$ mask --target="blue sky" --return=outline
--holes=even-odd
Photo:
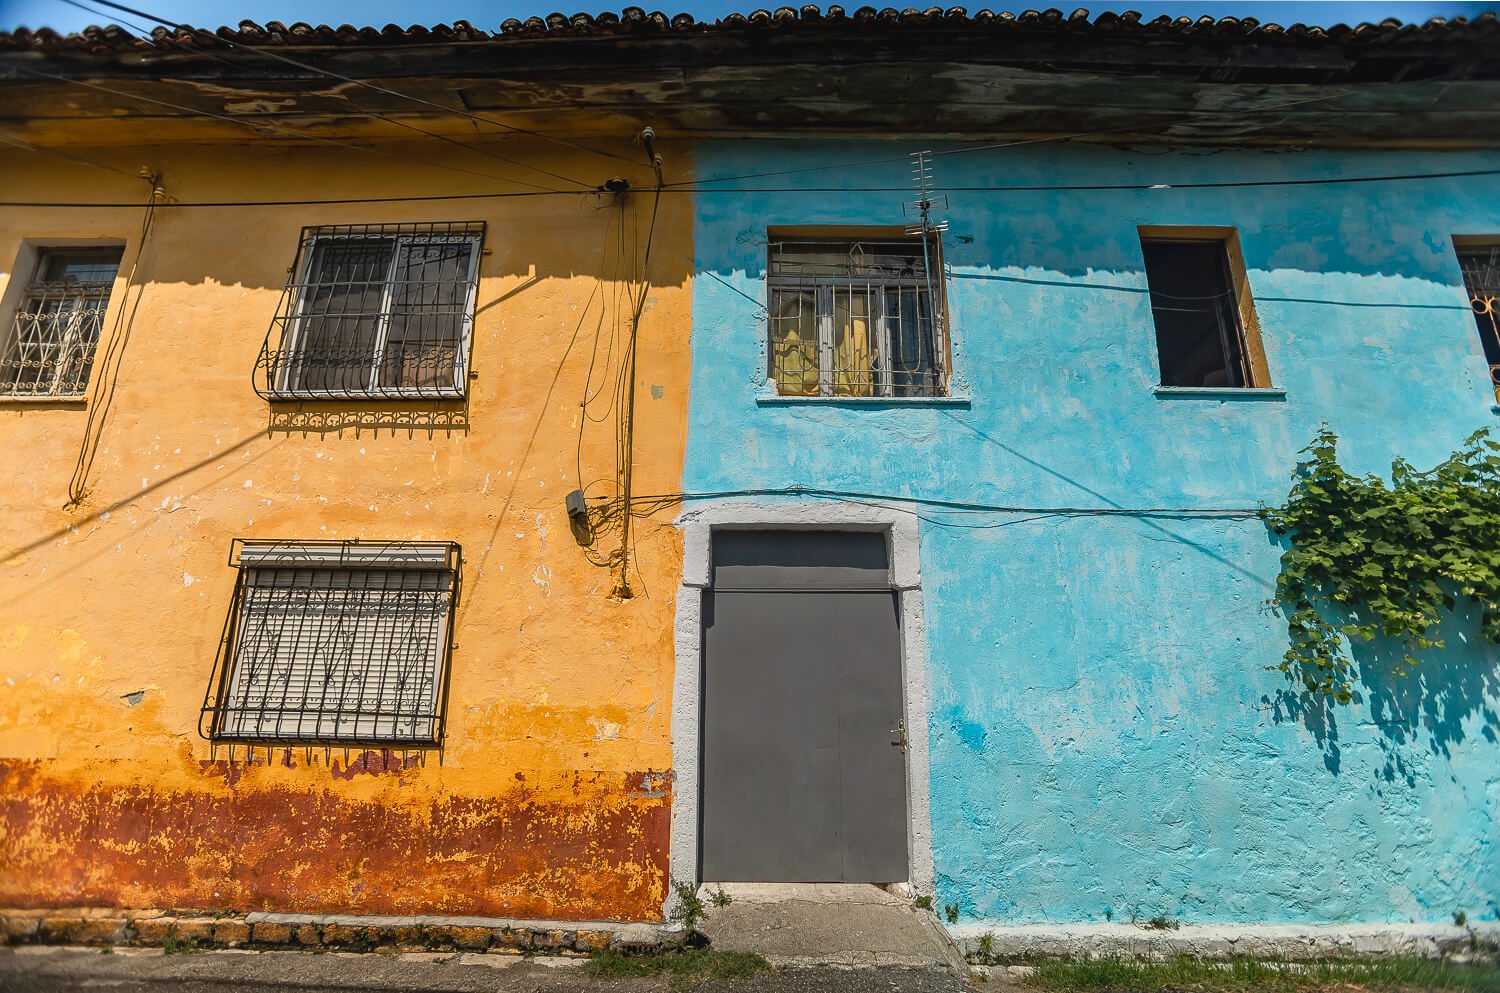
[[[128,5],[170,20],[211,27],[246,19],[339,24],[431,24],[462,19],[491,30],[507,18],[543,15],[559,9],[564,11],[618,9],[633,2],[648,9],[690,13],[701,19],[712,19],[729,12],[782,5],[764,0],[678,0],[669,4],[627,0],[611,7],[598,2],[584,4],[579,0],[425,0],[419,4],[406,0],[119,0]],[[1373,2],[1302,2],[1129,2],[1089,5],[1090,11],[1135,9],[1150,17],[1162,14],[1197,16],[1251,16],[1281,23],[1329,24],[1395,17],[1407,21],[1475,14],[1496,8],[1497,4],[1481,2]],[[0,28],[48,26],[64,32],[108,20],[59,0],[0,0]],[[1079,5],[1075,0],[1029,0],[1019,3],[968,0],[969,10],[1041,8],[1051,5],[1070,10]],[[874,6],[927,6],[929,0],[846,0],[842,5],[851,10],[869,1]]]

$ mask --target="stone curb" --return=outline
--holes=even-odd
[[[85,908],[81,909],[0,910],[0,945],[40,944],[86,946],[129,946],[162,947],[170,952],[212,949],[276,949],[385,952],[455,952],[582,957],[608,949],[629,953],[645,952],[673,942],[675,932],[661,926],[588,921],[565,926],[558,922],[524,922],[431,916],[363,918],[347,915],[300,915],[253,913],[247,915],[191,916],[167,912]]]
[[[1163,960],[1181,956],[1208,961],[1242,958],[1301,962],[1357,956],[1383,956],[1480,962],[1500,959],[1500,924],[1488,922],[1466,927],[1436,924],[1330,925],[1314,926],[1262,925],[1184,925],[1170,930],[1150,930],[1130,924],[982,926],[968,923],[947,928],[971,964],[1005,965],[1056,959],[1074,960],[1108,958]]]

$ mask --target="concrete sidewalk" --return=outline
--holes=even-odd
[[[803,967],[825,965],[854,968],[893,967],[948,970],[955,975],[968,975],[963,955],[930,911],[917,910],[911,903],[876,886],[865,884],[762,884],[728,883],[704,885],[699,892],[709,910],[701,929],[716,950],[754,952],[777,966]],[[715,906],[713,896],[721,891],[731,902],[726,906]]]
[[[562,993],[566,991],[617,991],[621,993],[663,993],[677,989],[669,978],[595,980],[580,971],[584,960],[467,953],[423,953],[401,954],[273,951],[221,951],[168,955],[157,949],[120,949],[107,954],[97,949],[51,946],[0,949],[0,989],[10,993],[74,993],[81,990],[107,990],[111,993],[217,993],[248,991],[263,993],[349,993],[353,991],[438,991],[442,993]],[[967,989],[964,979],[951,973],[924,969],[806,969],[778,969],[742,980],[705,982],[696,989],[759,993],[958,993]],[[1002,993],[1005,988],[989,984],[986,993]]]

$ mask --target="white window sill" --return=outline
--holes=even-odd
[[[756,396],[756,404],[763,406],[799,406],[803,405],[843,407],[970,407],[973,399],[967,396],[905,397],[864,397],[810,396],[768,394]]]
[[[1229,387],[1181,387],[1160,385],[1153,387],[1153,393],[1159,397],[1172,398],[1195,398],[1221,400],[1284,400],[1287,395],[1287,390],[1276,388]]]

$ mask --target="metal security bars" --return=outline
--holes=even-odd
[[[1490,246],[1460,249],[1459,256],[1464,281],[1497,398],[1500,399],[1500,244]]]
[[[119,247],[102,248],[46,249],[40,253],[33,282],[27,287],[0,356],[0,395],[57,399],[79,399],[85,395],[112,286],[123,254]]]
[[[769,248],[769,374],[781,395],[837,397],[929,397],[946,395],[947,345],[941,260],[937,239],[918,239],[848,240],[819,239],[771,241]]]
[[[468,222],[323,226],[304,229],[286,290],[257,361],[254,378],[256,392],[268,399],[456,399],[465,396],[484,224]]]
[[[240,570],[218,658],[204,704],[200,733],[215,742],[430,747],[442,742],[453,619],[459,592],[460,548],[452,543],[236,542],[230,560]]]

